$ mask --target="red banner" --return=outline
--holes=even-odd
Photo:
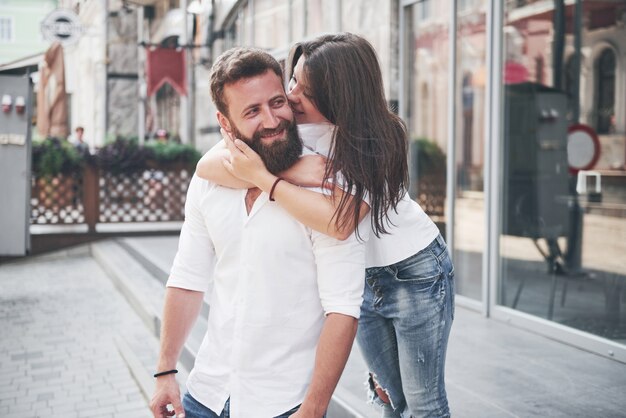
[[[181,95],[187,95],[186,84],[185,57],[185,51],[168,48],[157,48],[153,50],[147,49],[147,95],[152,96],[166,81]]]

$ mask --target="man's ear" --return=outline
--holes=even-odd
[[[217,115],[218,122],[222,128],[229,133],[233,131],[232,130],[230,122],[226,116],[220,112],[218,110]]]

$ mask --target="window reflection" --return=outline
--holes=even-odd
[[[500,304],[617,341],[626,342],[626,211],[626,101],[622,93],[626,84],[626,68],[617,58],[626,52],[625,1],[518,1],[506,1],[503,33],[503,96],[502,215]],[[600,147],[595,147],[593,139],[574,147],[573,137],[580,134],[597,138]],[[573,170],[570,164],[592,156],[586,166]]]
[[[444,214],[446,191],[447,122],[448,70],[449,27],[447,23],[449,14],[449,3],[426,0],[406,8],[406,58],[407,92],[405,106],[407,110],[407,122],[411,144],[412,166],[414,171],[412,175],[411,195],[417,200],[425,211],[437,224],[444,234],[446,220]]]
[[[482,255],[486,248],[485,233],[484,167],[485,133],[484,125],[485,115],[486,59],[486,0],[460,2],[457,10],[456,65],[457,69],[456,92],[456,150],[457,184],[455,201],[454,257],[457,281],[457,293],[477,300],[481,300],[482,288]]]

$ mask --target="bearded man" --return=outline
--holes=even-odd
[[[155,393],[150,404],[154,417],[176,416],[190,418],[224,418],[323,417],[352,346],[362,299],[365,249],[362,241],[353,236],[341,241],[316,232],[299,223],[273,201],[272,194],[256,189],[238,190],[219,186],[194,175],[189,187],[178,251],[167,283]],[[234,48],[221,55],[212,68],[211,91],[219,122],[224,130],[243,140],[261,156],[269,171],[278,173],[292,166],[304,152],[283,86],[281,67],[275,59],[263,51],[249,48]],[[200,310],[204,293],[212,282],[208,329],[197,355],[182,404],[174,370],[185,340]]]

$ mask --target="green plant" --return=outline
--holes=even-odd
[[[169,163],[178,162],[191,164],[195,165],[201,157],[201,153],[193,147],[189,145],[172,142],[165,142],[153,141],[146,143],[145,147],[151,152],[153,160],[162,163]]]
[[[32,152],[32,170],[35,176],[40,177],[52,177],[61,174],[69,174],[75,172],[81,168],[85,161],[82,155],[78,152],[74,146],[65,140],[57,138],[47,138],[47,139],[33,143]]]
[[[137,137],[127,138],[119,136],[114,140],[98,150],[94,158],[97,165],[101,168],[114,174],[127,174],[147,169],[150,161],[156,162],[162,165],[174,163],[179,163],[195,165],[202,155],[192,146],[173,142],[149,142],[142,146],[138,144]]]
[[[419,138],[412,141],[411,147],[413,162],[413,166],[417,168],[417,176],[419,177],[424,175],[445,176],[446,170],[446,155],[435,142],[425,138]]]
[[[97,151],[94,158],[97,166],[114,174],[131,173],[139,171],[146,168],[146,161],[149,157],[149,154],[145,148],[140,147],[136,138],[127,139],[119,136],[113,141],[108,143]]]

